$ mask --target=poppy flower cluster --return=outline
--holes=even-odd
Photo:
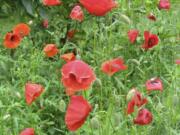
[[[91,104],[84,97],[80,95],[83,90],[83,92],[89,89],[95,80],[96,76],[92,68],[88,64],[81,60],[76,59],[75,53],[69,53],[61,54],[60,58],[66,62],[61,69],[61,81],[65,89],[67,95],[71,97],[66,111],[65,118],[65,123],[67,127],[70,131],[75,131],[81,127],[85,122],[89,115],[92,110]],[[79,0],[79,4],[73,7],[70,13],[69,17],[73,20],[81,22],[84,20],[84,14],[81,6],[85,8],[90,14],[97,16],[104,16],[110,11],[118,5],[115,0]],[[134,124],[142,125],[146,125],[151,123],[153,119],[153,114],[147,109],[143,107],[149,102],[138,90],[134,88],[128,94],[128,102],[126,112],[128,115],[134,113],[138,108],[138,112],[136,118],[134,118]],[[30,29],[28,25],[21,23],[14,27],[12,32],[8,32],[5,37],[4,43],[5,47],[10,48],[16,48],[20,43],[22,38],[26,36],[30,33]],[[115,58],[103,62],[101,65],[101,71],[107,75],[111,76],[118,72],[122,71],[127,70],[128,66],[127,66],[122,58]],[[25,94],[26,104],[30,105],[43,93],[45,88],[40,84],[27,82],[25,85]],[[144,31],[144,42],[141,47],[146,50],[152,48],[158,44],[159,40],[157,35],[153,34],[148,31]],[[163,91],[163,86],[162,81],[158,78],[153,78],[149,80],[148,79],[145,85],[148,92],[156,90]],[[58,54],[59,50],[56,44],[48,44],[44,47],[43,51],[47,57],[53,57]],[[136,29],[128,30],[128,35],[129,41],[133,44],[135,43],[140,32]],[[59,0],[43,0],[43,5],[48,6],[57,6],[63,3]],[[160,0],[159,5],[159,9],[170,9],[170,4],[168,0]],[[35,133],[33,128],[25,128],[19,135],[34,135]],[[70,40],[75,35],[76,30],[69,30],[66,35]],[[153,14],[149,14],[147,17],[155,22],[156,18]],[[43,20],[43,27],[46,28],[48,27],[48,20]]]
[[[96,78],[94,73],[90,66],[84,62],[80,60],[69,60],[73,58],[71,58],[67,60],[66,58],[64,59],[68,61],[67,62],[65,65],[64,64],[61,70],[62,79],[61,79],[63,84],[66,89],[66,94],[70,96],[71,96],[70,102],[67,108],[66,114],[65,117],[65,122],[67,126],[70,131],[74,131],[81,127],[85,121],[92,109],[91,106],[86,99],[85,99],[81,96],[75,96],[74,94],[77,92],[87,90]],[[68,56],[67,57],[71,56],[73,54],[67,54],[62,57]]]
[[[132,89],[128,94],[129,97],[130,95],[130,101],[128,103],[127,110],[127,114],[130,114],[134,112],[134,108],[136,105],[139,109],[140,107],[142,108],[143,105],[147,104],[148,100],[147,99],[142,97],[141,93],[137,90],[136,89]],[[134,124],[141,125],[146,125],[151,123],[153,118],[151,112],[150,113],[147,109],[140,109],[139,111],[138,109],[138,114],[134,120]]]
[[[131,114],[135,111],[135,107],[139,108],[138,109],[138,113],[135,119],[134,120],[134,124],[141,125],[147,125],[151,123],[153,119],[153,115],[151,113],[148,109],[143,108],[143,106],[145,106],[148,102],[147,98],[144,98],[142,95],[137,89],[133,88],[132,91],[131,89],[127,95],[128,104],[127,107],[126,112],[127,114]],[[163,85],[161,80],[159,79],[161,78],[153,78],[151,79],[146,81],[146,89],[148,92],[156,90],[162,91],[163,89]]]
[[[158,45],[159,41],[158,36],[154,34],[152,34],[148,31],[144,31],[144,40],[145,40],[142,46],[141,47],[146,50],[148,50],[152,48],[157,45]],[[129,30],[128,33],[128,37],[130,42],[133,43],[135,42],[138,36],[139,32],[139,31],[135,29],[133,30]]]
[[[17,48],[20,44],[22,39],[26,36],[29,35],[30,31],[30,28],[27,24],[21,23],[17,25],[13,28],[12,32],[8,32],[5,36],[3,44],[4,46],[5,47],[9,49],[13,49]]]

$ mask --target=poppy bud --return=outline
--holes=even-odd
[[[76,58],[77,60],[81,60],[81,56],[78,54],[77,53]]]
[[[128,23],[129,24],[131,24],[131,21],[128,16],[127,16],[123,14],[121,14],[121,18],[125,20],[124,21]]]
[[[119,113],[115,113],[114,116],[114,122],[116,128],[120,123],[121,121],[121,115]]]
[[[178,65],[180,65],[180,59],[176,59],[178,60],[175,60],[175,63]]]
[[[62,112],[65,112],[66,108],[66,104],[65,104],[64,100],[60,100],[59,106],[59,110]]]
[[[168,0],[160,0],[159,3],[158,7],[161,11],[161,9],[169,10],[170,8],[170,1]]]
[[[121,102],[120,101],[120,96],[118,95],[114,95],[115,104],[116,106],[120,106]]]
[[[90,124],[93,129],[98,129],[100,127],[100,123],[98,117],[96,117],[98,116],[94,117],[90,120]]]
[[[9,114],[7,114],[3,116],[3,120],[5,120],[9,119],[11,115]]]
[[[102,83],[100,79],[98,78],[97,77],[94,83],[94,84],[96,87],[100,87],[101,88],[102,87]]]
[[[164,107],[161,102],[159,102],[156,107],[156,108],[158,111],[162,111],[162,110]]]
[[[35,135],[35,132],[33,128],[27,128],[23,130],[20,134],[21,135]]]
[[[177,94],[173,96],[173,102],[174,106],[178,106],[180,102],[180,100]]]
[[[43,19],[42,25],[44,28],[48,28],[49,23],[47,19],[45,19],[44,21]]]
[[[34,24],[33,23],[33,21],[31,20],[27,23],[30,25]]]
[[[81,0],[79,1],[90,14],[98,16],[103,16],[105,15],[114,8],[118,6],[116,5],[118,5],[116,1],[112,0]]]
[[[126,98],[127,101],[130,101],[135,94],[136,90],[135,88],[134,88],[130,90],[127,95]]]
[[[18,92],[16,92],[15,95],[20,99],[21,98],[21,94]]]

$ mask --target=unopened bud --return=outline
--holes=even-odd
[[[61,112],[65,112],[66,108],[66,104],[65,104],[64,100],[61,100],[59,104],[59,109]]]
[[[94,129],[98,129],[100,127],[100,123],[98,118],[97,117],[97,116],[93,118],[90,120],[91,127]]]
[[[135,88],[134,88],[130,90],[127,95],[126,100],[129,101],[130,101],[135,94],[136,90]]]
[[[116,128],[120,123],[121,121],[121,115],[119,113],[115,113],[114,116],[114,124]]]
[[[44,28],[48,28],[49,23],[47,19],[45,19],[44,21],[43,19],[42,25]]]
[[[97,77],[94,83],[94,84],[96,87],[100,87],[101,88],[102,87],[102,83],[100,79],[98,78]]]

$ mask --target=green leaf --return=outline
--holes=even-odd
[[[34,16],[34,9],[32,5],[32,1],[30,0],[21,0],[22,3],[26,10],[29,15]]]

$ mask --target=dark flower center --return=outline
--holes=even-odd
[[[155,40],[154,38],[150,38],[148,42],[148,46],[152,47],[153,46],[154,46],[156,41]]]
[[[16,36],[14,35],[13,36],[12,35],[10,39],[12,42],[16,41]]]

